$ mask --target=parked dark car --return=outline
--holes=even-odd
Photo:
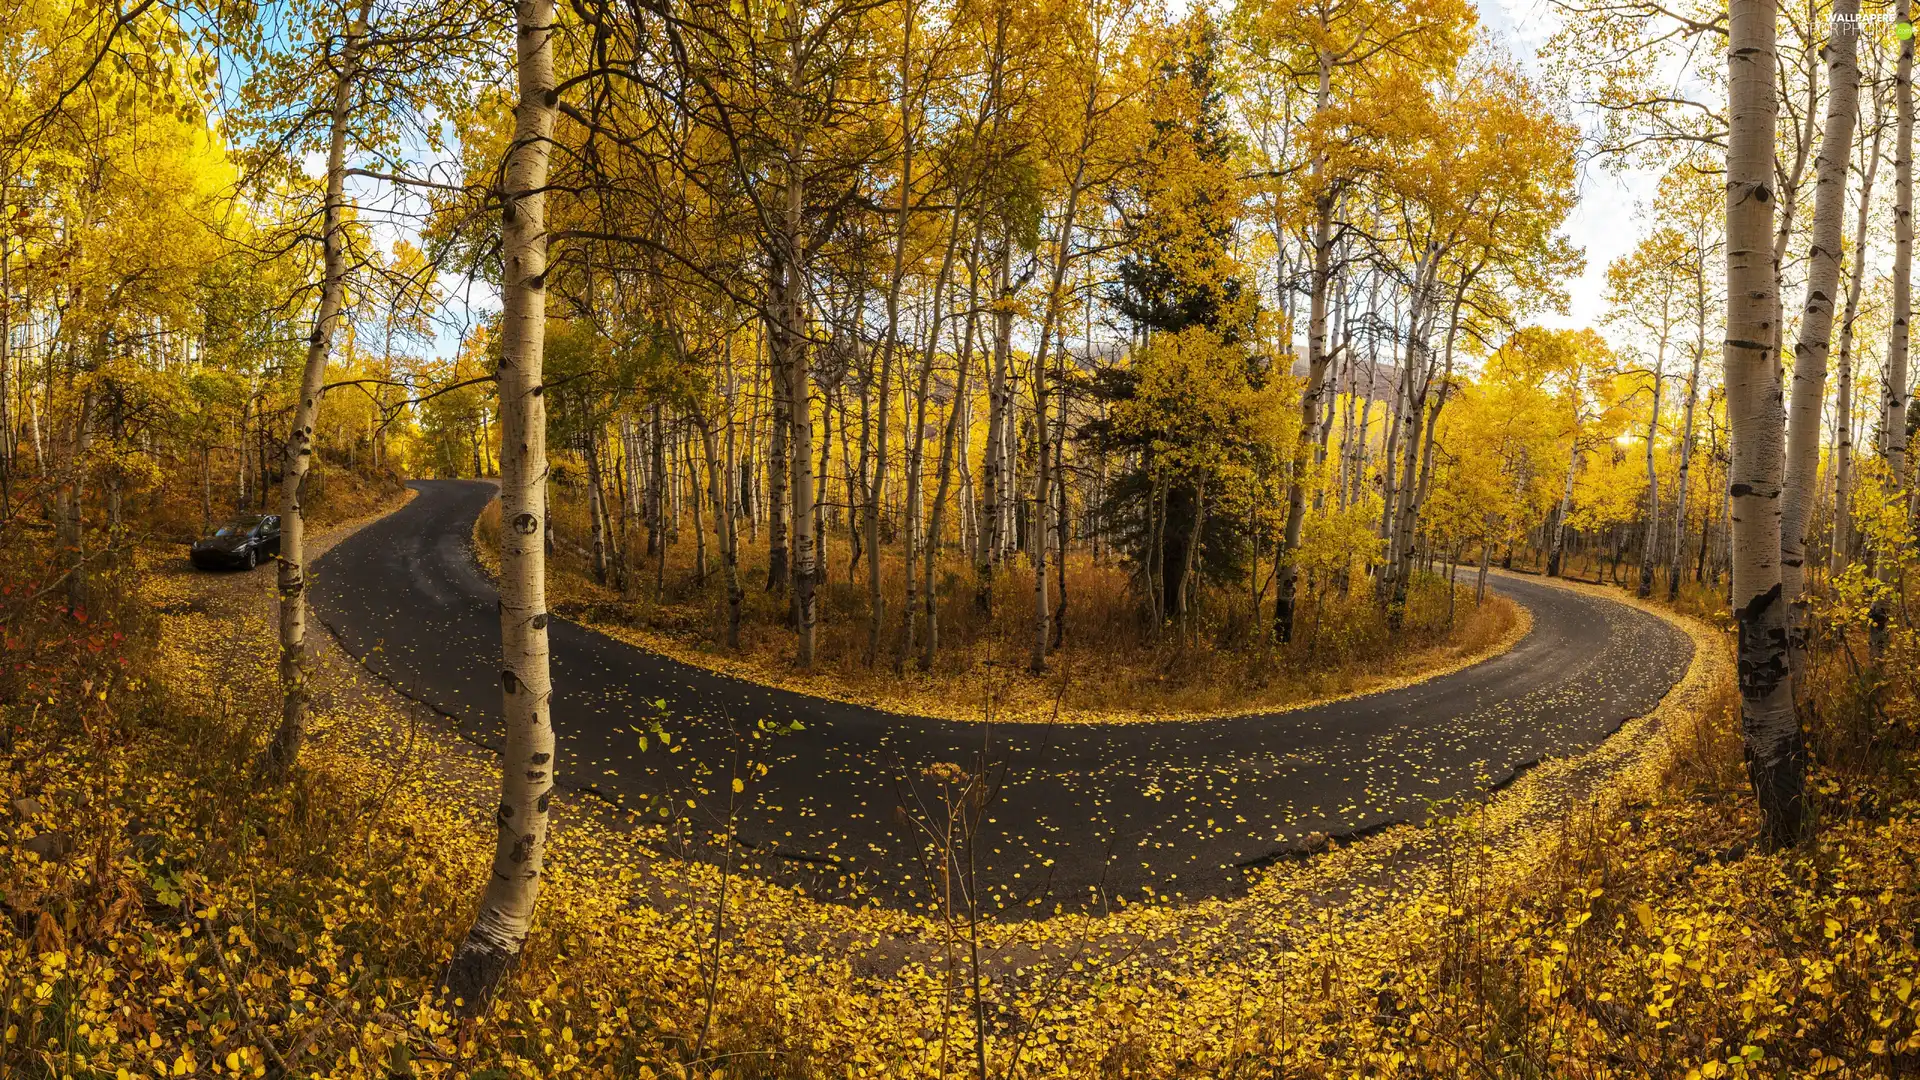
[[[279,553],[280,541],[279,517],[271,515],[243,517],[222,526],[210,536],[197,541],[190,547],[190,557],[194,565],[201,568],[228,567],[254,568],[261,561]]]

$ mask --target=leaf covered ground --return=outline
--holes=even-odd
[[[1690,622],[1702,659],[1666,703],[1585,758],[1544,763],[1489,803],[1277,869],[1242,899],[1005,925],[836,906],[678,856],[680,842],[576,797],[562,805],[540,922],[511,991],[481,1025],[452,1027],[432,997],[438,970],[469,918],[490,843],[488,759],[331,654],[323,662],[320,737],[299,784],[264,790],[251,781],[251,752],[273,718],[263,579],[202,579],[148,564],[119,606],[7,627],[0,847],[0,1073],[23,1076],[1160,1076],[1471,1075],[1662,1076],[1907,1075],[1920,1068],[1920,948],[1920,800],[1881,774],[1828,768],[1818,776],[1824,823],[1817,844],[1784,855],[1758,852],[1727,710],[1727,664],[1710,628]]]

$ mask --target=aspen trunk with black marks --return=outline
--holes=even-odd
[[[621,470],[625,492],[623,516],[644,518],[644,487],[639,466],[639,442],[630,413],[623,411],[619,417],[619,436],[621,448]]]
[[[1061,390],[1054,436],[1053,461],[1055,465],[1053,486],[1055,602],[1053,611],[1050,648],[1057,650],[1064,644],[1065,626],[1069,603],[1067,571],[1067,557],[1072,537],[1069,498],[1066,483],[1068,475],[1064,448],[1070,401],[1066,394],[1067,383],[1064,369],[1065,347],[1061,349],[1062,370],[1057,373]]]
[[[1005,503],[1009,484],[1003,468],[1011,402],[1009,374],[1013,312],[1011,304],[1011,271],[1012,241],[1002,238],[993,275],[996,303],[993,312],[993,335],[988,392],[988,419],[982,474],[981,519],[977,527],[979,539],[976,554],[976,608],[983,613],[991,612],[994,569],[1005,551]]]
[[[815,659],[817,622],[818,544],[815,532],[811,397],[807,335],[804,326],[804,300],[796,264],[786,294],[790,332],[785,365],[791,407],[790,476],[792,540],[792,610],[796,633],[796,665],[810,669]],[[797,215],[799,206],[796,188],[789,208]]]
[[[1432,395],[1433,403],[1426,412],[1423,425],[1411,433],[1420,444],[1418,477],[1412,483],[1412,498],[1403,500],[1397,519],[1399,563],[1393,577],[1393,594],[1388,610],[1390,628],[1398,629],[1405,612],[1410,585],[1420,510],[1426,503],[1433,473],[1433,461],[1438,435],[1438,420],[1449,398],[1453,375],[1454,353],[1459,327],[1459,315],[1467,285],[1463,282],[1456,294],[1452,307],[1444,355],[1444,366],[1438,381],[1437,394],[1423,389],[1421,397]],[[1408,463],[1411,471],[1413,459],[1410,444]],[[1429,567],[1433,555],[1429,550]]]
[[[1371,459],[1371,420],[1373,407],[1378,391],[1378,330],[1374,329],[1369,332],[1367,387],[1354,431],[1353,458],[1348,480],[1347,503],[1352,506],[1359,501],[1366,471]],[[1369,311],[1378,311],[1377,275],[1370,289]]]
[[[886,324],[878,346],[880,371],[877,392],[870,405],[874,409],[875,453],[867,483],[865,516],[868,570],[869,625],[865,661],[870,668],[879,662],[885,638],[885,597],[882,589],[880,520],[887,472],[891,378],[900,335],[900,305],[912,216],[915,156],[912,72],[913,23],[918,10],[911,0],[906,6],[899,64],[899,116],[902,134],[897,214],[891,246],[891,265],[885,301]],[[905,569],[909,580],[912,576],[912,561],[910,548]],[[911,420],[911,410],[903,414],[903,419]]]
[[[1282,644],[1292,641],[1298,588],[1297,554],[1304,527],[1307,487],[1315,482],[1324,458],[1324,443],[1315,444],[1327,367],[1327,307],[1332,271],[1334,193],[1321,187],[1326,158],[1323,151],[1312,159],[1310,186],[1316,190],[1309,311],[1308,374],[1300,399],[1300,430],[1294,447],[1287,491],[1287,512],[1278,554],[1276,594],[1272,635]],[[1316,111],[1325,111],[1330,99],[1331,57],[1324,48],[1318,54],[1318,94]]]
[[[608,562],[601,493],[598,477],[599,469],[589,441],[584,438],[577,445],[587,463],[590,548],[590,569],[595,582],[605,586],[608,576]]]
[[[1545,569],[1546,577],[1558,577],[1561,573],[1565,543],[1566,521],[1570,513],[1575,480],[1581,455],[1577,434],[1569,458],[1569,464],[1563,486],[1562,496],[1555,508]]]
[[[725,643],[729,649],[738,649],[743,591],[738,578],[737,532],[733,514],[729,510],[733,503],[731,470],[725,468],[719,459],[718,442],[711,419],[703,415],[695,418],[700,430],[704,455],[707,463],[711,500],[715,516],[728,609]]]
[[[1774,284],[1772,322],[1776,367],[1785,353],[1786,343],[1781,336],[1784,332],[1784,265],[1799,205],[1799,195],[1812,154],[1819,93],[1818,64],[1810,41],[1804,56],[1806,67],[1798,73],[1805,76],[1806,99],[1798,125],[1790,129],[1795,139],[1790,167],[1782,172],[1776,146],[1776,167],[1772,179],[1779,187],[1770,203],[1777,208],[1771,252],[1771,261]],[[1787,73],[1781,69],[1779,85],[1784,86]]]
[[[557,106],[552,39],[556,18],[553,0],[515,0],[518,99],[499,199],[502,210],[501,352],[496,382],[499,399],[501,536],[499,598],[503,703],[502,793],[495,820],[498,832],[492,866],[475,921],[448,964],[443,986],[459,1016],[483,1016],[516,961],[529,931],[541,885],[555,775],[546,594],[546,550],[542,542],[547,466],[543,374],[547,255],[546,198],[549,149]]]
[[[1050,348],[1058,347],[1064,355],[1064,331],[1060,329],[1063,286],[1071,256],[1072,231],[1084,185],[1086,156],[1091,144],[1083,139],[1078,166],[1069,188],[1055,248],[1051,278],[1037,349],[1032,366],[1033,382],[1031,390],[1034,402],[1036,471],[1029,557],[1033,568],[1034,610],[1033,636],[1027,668],[1033,674],[1044,672],[1052,637],[1053,617],[1048,575],[1050,556],[1050,495],[1057,463],[1050,460],[1053,441],[1049,436],[1049,399],[1047,359]],[[1085,114],[1090,132],[1094,100],[1089,97]]]
[[[1643,599],[1651,596],[1654,576],[1655,552],[1658,545],[1660,514],[1656,446],[1662,400],[1662,387],[1667,339],[1664,328],[1660,338],[1653,375],[1651,407],[1645,441],[1645,465],[1648,488],[1647,493],[1647,518],[1640,562],[1637,596]]]
[[[912,424],[912,434],[907,447],[903,567],[905,590],[900,628],[896,643],[894,665],[896,672],[904,671],[908,657],[915,653],[916,620],[921,615],[919,562],[923,545],[929,562],[933,557],[933,546],[923,538],[925,441],[934,362],[937,355],[945,302],[945,292],[959,246],[962,200],[956,194],[947,247],[933,287],[930,325],[915,387],[905,415]],[[932,602],[930,581],[927,602]]]
[[[1486,527],[1481,544],[1481,556],[1478,568],[1475,595],[1475,607],[1479,607],[1484,601],[1493,545],[1493,528],[1496,523],[1495,516],[1489,513],[1486,517]]]
[[[1854,548],[1851,508],[1851,490],[1853,482],[1853,379],[1852,347],[1864,276],[1872,193],[1880,157],[1885,126],[1880,117],[1880,96],[1875,92],[1875,118],[1873,138],[1865,155],[1858,199],[1856,226],[1845,308],[1840,322],[1835,412],[1833,548],[1830,553],[1830,574],[1839,575],[1851,560]]]
[[[823,584],[828,580],[827,547],[832,499],[830,490],[831,472],[831,452],[833,443],[834,423],[833,395],[828,388],[820,388],[821,416],[818,442],[819,452],[815,459],[812,518],[815,555],[815,585]]]
[[[922,450],[925,440],[927,385],[933,357],[929,354],[924,357],[921,367],[920,393],[913,395],[903,411],[903,419],[910,427],[905,447],[902,529],[903,600],[894,644],[892,664],[896,673],[904,672],[907,658],[915,649],[915,632],[919,613],[919,576],[916,571],[921,543],[920,531],[922,512]]]
[[[1815,500],[1827,368],[1842,248],[1848,170],[1851,158],[1859,79],[1855,57],[1859,0],[1834,0],[1831,29],[1825,49],[1829,73],[1828,107],[1816,165],[1815,204],[1807,269],[1806,295],[1798,330],[1788,420],[1780,547],[1782,601],[1786,604],[1789,658],[1797,679],[1803,673],[1807,609],[1806,588],[1807,526]]]
[[[628,574],[627,548],[630,529],[626,506],[629,499],[612,456],[613,450],[609,448],[607,459],[601,464],[598,428],[591,430],[590,452],[601,476],[596,485],[600,491],[600,502],[610,575],[614,588],[624,596],[629,595],[630,580]]]
[[[17,443],[11,402],[13,362],[11,348],[13,325],[11,258],[13,226],[10,221],[0,227],[0,520],[9,519],[12,513],[12,476]],[[8,205],[10,190],[4,180],[0,180],[0,209]]]
[[[924,554],[923,586],[925,629],[919,664],[922,671],[932,670],[938,646],[938,607],[935,589],[935,574],[939,550],[942,543],[946,504],[950,493],[954,469],[956,436],[966,423],[969,368],[971,364],[975,315],[970,295],[964,335],[958,352],[955,391],[943,432],[936,493],[931,509]]]
[[[363,0],[357,15],[348,26],[334,81],[329,120],[329,145],[322,220],[323,279],[321,295],[304,360],[300,388],[284,449],[280,505],[280,538],[277,580],[279,607],[279,673],[282,701],[280,724],[261,761],[262,772],[272,781],[284,780],[297,760],[307,733],[311,663],[306,642],[306,562],[302,490],[309,471],[331,344],[344,303],[347,270],[344,190],[348,128],[371,4]]]
[[[1773,0],[1731,0],[1729,31],[1729,125],[1726,192],[1727,288],[1725,381],[1732,452],[1728,478],[1733,562],[1731,605],[1738,633],[1737,664],[1744,746],[1750,776],[1764,820],[1764,840],[1775,846],[1796,842],[1805,827],[1804,750],[1788,662],[1788,630],[1780,567],[1784,443],[1782,390],[1774,346],[1775,283],[1769,238],[1774,212],[1773,174],[1776,109],[1774,81],[1775,5]]]
[[[690,487],[689,504],[696,543],[695,562],[695,580],[698,587],[704,588],[708,575],[707,536],[704,521],[702,486],[699,481],[699,461],[694,457],[691,441],[694,437],[693,432],[688,431],[684,457],[687,463]]]
[[[1900,41],[1895,83],[1896,112],[1895,173],[1895,243],[1892,276],[1892,322],[1884,369],[1881,447],[1894,493],[1905,490],[1911,300],[1910,291],[1913,236],[1912,217],[1912,148],[1914,121],[1912,82],[1914,43],[1911,35]],[[1888,597],[1900,578],[1898,552],[1875,550],[1876,575],[1882,586],[1870,612],[1869,651],[1876,665],[1885,656],[1889,635],[1890,603]],[[1903,25],[1911,21],[1911,0],[1896,0],[1896,20]]]
[[[1695,451],[1695,414],[1697,406],[1699,384],[1705,350],[1705,320],[1704,255],[1702,251],[1702,263],[1696,271],[1698,294],[1697,336],[1688,382],[1682,421],[1683,430],[1673,503],[1674,531],[1668,567],[1667,599],[1670,604],[1677,599],[1688,537],[1686,528],[1691,464]]]
[[[774,323],[780,316],[775,314],[765,322],[772,407],[768,445],[769,455],[766,466],[766,497],[764,501],[767,519],[769,561],[765,589],[769,591],[785,590],[791,576],[787,529],[788,494],[787,487],[790,469],[790,436],[792,428],[791,383],[785,372],[776,339],[781,333]],[[775,254],[769,277],[774,282],[786,281],[785,254]],[[777,299],[769,304],[777,311],[781,305]]]
[[[249,395],[241,400],[239,423],[236,440],[235,502],[234,507],[236,513],[245,513],[248,499],[248,480],[250,473],[247,447],[250,415],[253,395]],[[45,463],[42,461],[42,475],[45,476]]]
[[[1413,567],[1414,518],[1426,407],[1434,376],[1427,318],[1432,271],[1438,254],[1430,248],[1418,271],[1409,304],[1407,363],[1403,374],[1400,407],[1404,412],[1399,464],[1389,458],[1384,465],[1389,474],[1398,474],[1390,484],[1392,490],[1386,560],[1377,583],[1376,601],[1386,611],[1388,627],[1399,629],[1407,587],[1404,578]]]
[[[1412,343],[1408,341],[1408,359],[1395,371],[1398,377],[1393,380],[1394,398],[1391,407],[1384,410],[1381,464],[1378,472],[1382,503],[1377,535],[1384,544],[1391,537],[1395,497],[1396,466],[1399,442],[1405,422],[1405,401],[1408,391]],[[1393,308],[1393,324],[1397,336],[1400,325],[1399,297],[1396,290]],[[1377,586],[1385,583],[1385,569],[1379,571]],[[1398,341],[1394,345],[1394,354],[1399,356]]]
[[[664,452],[661,437],[663,422],[661,405],[657,401],[652,404],[643,437],[648,441],[647,465],[645,469],[645,492],[644,496],[647,537],[646,555],[650,558],[656,557],[665,541],[662,477]]]

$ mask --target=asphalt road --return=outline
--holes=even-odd
[[[1630,718],[1647,713],[1686,670],[1693,647],[1683,632],[1632,607],[1513,577],[1502,577],[1496,587],[1532,610],[1533,630],[1514,649],[1492,660],[1415,686],[1284,713],[1211,720],[1110,725],[980,724],[902,716],[761,686],[676,662],[558,619],[550,625],[560,782],[649,816],[666,810],[698,832],[733,815],[755,872],[835,897],[914,907],[936,893],[929,837],[947,830],[950,787],[927,772],[943,762],[977,771],[989,789],[970,856],[982,900],[1015,916],[1105,900],[1224,895],[1243,887],[1249,869],[1294,854],[1311,833],[1345,836],[1424,817],[1433,804],[1500,785],[1533,761],[1589,749]],[[498,746],[498,624],[495,590],[470,556],[471,527],[495,489],[474,481],[422,481],[415,501],[337,545],[315,565],[314,607],[348,651],[402,692],[442,712],[470,739]],[[672,745],[640,734],[660,717]],[[786,729],[796,720],[800,729],[752,737],[760,725]]]

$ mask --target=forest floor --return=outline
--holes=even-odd
[[[987,719],[981,687],[993,687],[991,719],[1102,723],[1215,718],[1296,709],[1413,684],[1466,668],[1507,651],[1525,637],[1531,623],[1524,609],[1492,591],[1475,603],[1472,567],[1463,567],[1454,594],[1435,576],[1417,582],[1402,632],[1388,633],[1363,586],[1343,596],[1337,588],[1305,589],[1298,639],[1276,646],[1248,625],[1246,598],[1209,586],[1204,613],[1184,630],[1177,624],[1156,635],[1143,625],[1127,570],[1076,554],[1069,560],[1067,630],[1044,676],[1025,673],[1031,635],[1031,572],[1020,559],[995,574],[990,616],[974,606],[973,568],[958,558],[941,563],[940,646],[929,668],[914,654],[897,664],[898,614],[890,617],[881,659],[866,663],[869,618],[863,565],[856,581],[844,574],[851,548],[844,534],[828,540],[828,578],[821,590],[816,664],[811,671],[795,668],[783,592],[765,589],[766,553],[741,536],[744,597],[740,649],[724,646],[725,592],[716,551],[708,550],[706,579],[697,575],[695,544],[684,540],[667,545],[664,563],[647,560],[639,533],[625,589],[594,579],[584,511],[562,486],[555,485],[556,551],[549,564],[549,604],[560,616],[641,648],[757,683],[900,714],[956,720]],[[498,505],[484,511],[475,527],[474,552],[489,574],[497,573]],[[905,587],[897,553],[882,558],[884,595],[897,610]]]
[[[431,991],[487,872],[496,767],[489,756],[440,729],[325,647],[315,739],[298,785],[255,791],[249,764],[272,710],[269,574],[204,576],[155,565],[121,619],[20,631],[8,648],[37,661],[32,693],[5,705],[0,796],[11,807],[0,835],[0,1072],[23,1076],[309,1075],[821,1077],[1349,1075],[1894,1076],[1919,1068],[1920,800],[1907,788],[1831,767],[1815,775],[1823,830],[1804,850],[1758,852],[1730,712],[1730,661],[1718,628],[1681,619],[1699,647],[1690,674],[1656,710],[1583,757],[1544,763],[1483,804],[1277,868],[1243,899],[1009,925],[828,905],[654,848],[658,834],[613,820],[586,797],[560,799],[540,918],[513,987],[484,1025],[460,1029],[432,1004]]]

